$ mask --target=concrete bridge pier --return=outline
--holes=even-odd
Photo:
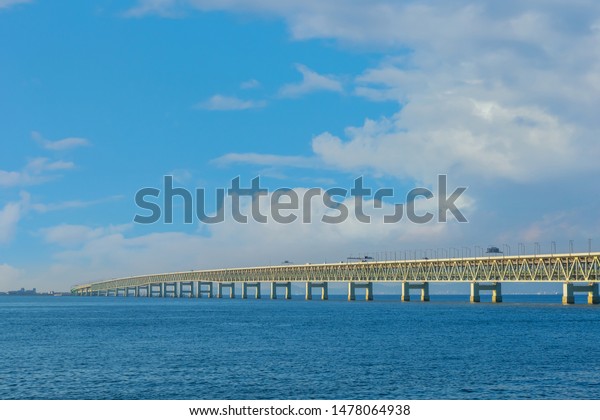
[[[191,282],[179,282],[179,298],[186,297],[190,298],[194,296],[194,282],[189,281]]]
[[[161,292],[162,292],[162,288],[160,284],[149,284],[148,287],[148,297],[155,297],[155,287],[159,288],[158,289],[158,297],[162,297]]]
[[[320,288],[321,290],[321,300],[328,300],[328,286],[327,282],[307,282],[306,285],[306,300],[312,300],[312,289],[315,288]]]
[[[124,297],[129,297],[130,295],[131,290],[133,290],[134,297],[135,296],[137,295],[137,291],[136,288],[132,288],[132,287],[127,286],[123,288],[124,292]]]
[[[261,296],[261,286],[260,282],[243,282],[242,285],[242,299],[247,299],[248,292],[248,288],[254,288],[255,290],[255,298],[260,300]]]
[[[171,282],[169,283],[166,282],[162,283],[162,297],[168,297],[177,298],[179,295],[178,286],[179,282]]]
[[[271,282],[271,289],[270,298],[273,299],[277,299],[277,288],[285,288],[285,299],[291,299],[291,282],[280,282],[282,283],[275,282]]]
[[[348,301],[352,301],[356,300],[356,289],[366,289],[365,300],[369,301],[373,300],[373,282],[366,282],[362,283],[356,282],[348,282]]]
[[[563,291],[562,304],[575,304],[574,295],[575,292],[588,292],[588,298],[587,300],[588,304],[600,304],[599,283],[590,283],[587,285],[577,285],[570,282],[563,283]]]
[[[404,282],[402,284],[402,290],[401,301],[406,302],[410,301],[410,290],[421,290],[421,301],[426,302],[430,301],[429,286],[429,282],[416,283]]]
[[[235,298],[235,284],[234,282],[226,283],[219,282],[218,285],[217,294],[217,298],[222,298],[223,294],[223,289],[228,287],[230,292],[229,296],[231,299]]]
[[[214,297],[213,296],[213,283],[211,282],[203,282],[199,281],[197,282],[196,291],[196,296],[197,298],[201,298],[205,293],[208,298]]]
[[[492,303],[502,303],[501,282],[495,282],[488,284],[482,284],[478,282],[472,282],[471,287],[470,302],[475,303],[480,302],[480,291],[492,291]]]

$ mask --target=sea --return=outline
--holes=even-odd
[[[561,305],[560,296],[504,296],[504,303],[468,303],[468,296],[431,296],[431,302],[400,302],[399,296],[389,295],[370,301],[347,301],[344,296],[330,296],[330,300],[278,299],[209,299],[109,297],[0,296],[0,399],[151,399],[155,400],[252,399],[417,400],[438,399],[598,399],[600,388],[600,305]]]

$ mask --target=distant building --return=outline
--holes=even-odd
[[[26,290],[23,288],[19,289],[21,290],[15,291],[8,291],[8,295],[37,295],[36,287],[30,290]]]

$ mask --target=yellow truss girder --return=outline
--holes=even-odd
[[[556,282],[600,282],[600,252],[594,253],[547,255],[505,256],[469,258],[426,259],[416,260],[289,265],[202,270],[144,275],[100,281],[74,286],[72,292],[92,292],[162,283],[201,281],[206,282],[325,282],[373,281],[378,282],[403,282],[407,281],[430,282]]]

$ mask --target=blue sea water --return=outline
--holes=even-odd
[[[0,297],[0,399],[567,399],[597,399],[600,388],[600,305],[561,306],[559,296],[506,296],[503,304],[468,304],[468,297],[432,297],[432,303],[400,303],[398,297],[383,297],[371,302],[347,302],[341,296],[327,301],[305,301],[299,296],[291,300],[179,299],[104,297]]]

